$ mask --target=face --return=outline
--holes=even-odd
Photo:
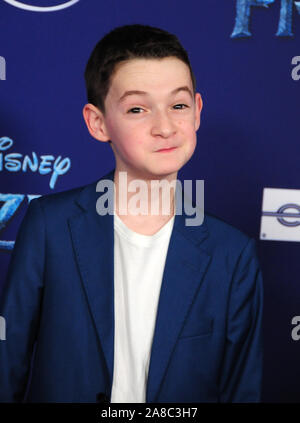
[[[112,141],[111,145],[115,154],[117,171],[127,171],[129,177],[143,179],[157,179],[175,176],[180,168],[191,158],[196,146],[196,132],[199,128],[202,103],[200,94],[193,95],[193,86],[188,66],[180,60],[174,57],[159,59],[135,59],[119,64],[112,78],[110,87],[105,102],[105,116],[103,116],[103,130],[108,138]]]

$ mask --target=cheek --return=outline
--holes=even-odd
[[[122,128],[122,129],[119,133],[120,138],[122,139],[122,143],[123,147],[126,151],[131,153],[131,155],[136,155],[145,145],[145,134],[142,128],[136,127],[138,126],[133,127],[129,124],[126,128]]]
[[[138,147],[142,143],[143,137],[143,128],[138,127],[135,122],[123,122],[119,125],[116,125],[116,119],[109,118],[109,132],[111,135],[113,141],[114,139],[116,143],[121,146],[125,149],[129,149],[129,147],[134,147],[134,146]]]
[[[197,140],[195,136],[194,137],[190,139],[190,141],[188,145],[189,154],[190,156],[193,155],[194,151],[195,151],[196,145]]]
[[[143,144],[142,139],[143,138],[138,136],[138,134],[133,131],[127,131],[123,130],[115,134],[115,142],[119,151],[122,155],[127,157],[129,159],[133,159],[138,157],[141,155]]]
[[[195,130],[194,123],[190,121],[188,122],[183,122],[181,128],[185,136],[186,142],[191,145],[194,145],[196,142],[196,132]]]
[[[186,146],[188,155],[190,156],[193,154],[196,147],[197,141],[197,137],[194,129],[188,129],[190,130],[186,132]]]
[[[191,136],[191,134],[196,132],[195,127],[195,123],[194,119],[192,115],[188,115],[190,116],[187,116],[183,119],[178,120],[177,122],[178,128],[187,135]]]

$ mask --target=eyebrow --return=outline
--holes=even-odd
[[[150,95],[147,92],[138,90],[128,90],[130,91],[126,91],[119,99],[119,103],[123,101],[126,97],[133,95]],[[178,92],[183,91],[188,92],[191,98],[193,99],[193,96],[191,91],[189,87],[187,86],[181,86],[183,87],[179,87],[171,91],[171,95],[177,94]]]

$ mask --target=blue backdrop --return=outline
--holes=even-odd
[[[148,2],[113,0],[80,0],[69,7],[58,11],[44,12],[26,10],[10,5],[11,1],[0,0],[0,144],[0,264],[1,268],[0,289],[4,281],[14,239],[31,197],[64,190],[97,180],[114,166],[114,158],[110,147],[93,139],[87,131],[82,116],[82,108],[86,101],[83,73],[88,58],[96,42],[113,27],[125,24],[140,23],[161,27],[177,35],[188,52],[197,80],[197,86],[204,103],[201,126],[198,132],[198,143],[194,156],[179,174],[180,179],[205,179],[205,209],[257,239],[258,251],[263,272],[265,293],[264,318],[264,344],[265,354],[263,400],[270,402],[298,401],[300,397],[300,343],[291,338],[292,318],[300,314],[300,246],[298,242],[276,241],[264,241],[259,239],[263,187],[300,189],[299,176],[299,110],[300,80],[292,79],[292,57],[300,55],[300,2],[289,0],[187,0],[183,2],[172,0],[152,0]],[[22,0],[23,5],[40,6],[57,6],[67,1]],[[8,203],[11,213],[7,213]]]

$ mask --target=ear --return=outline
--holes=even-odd
[[[100,141],[105,142],[109,141],[110,139],[108,135],[105,123],[104,114],[96,107],[93,104],[89,103],[83,107],[83,115],[86,125],[91,136]]]
[[[201,118],[200,120],[200,118],[203,105],[202,97],[201,97],[200,93],[196,93],[195,96],[195,131],[199,130]]]

